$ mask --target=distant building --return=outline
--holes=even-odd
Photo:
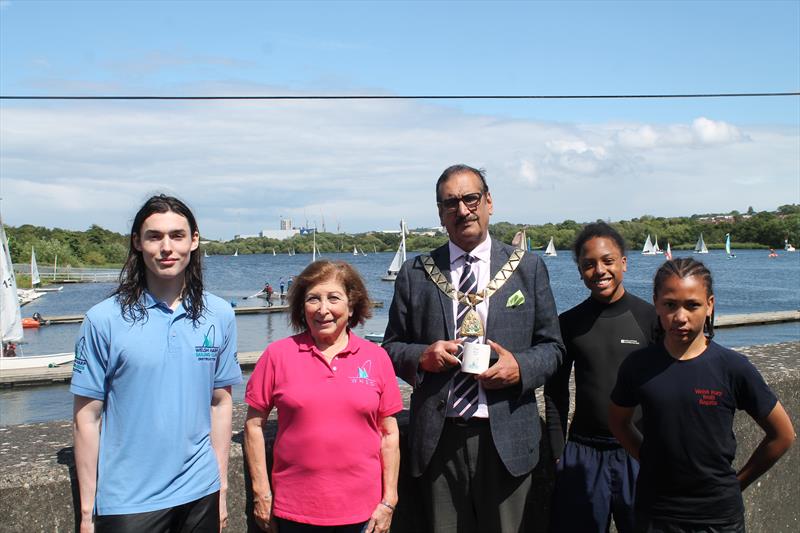
[[[295,235],[299,234],[301,232],[297,229],[295,229],[291,228],[283,228],[279,230],[262,230],[259,235],[261,237],[280,240],[290,239]],[[283,226],[283,221],[281,225]]]
[[[440,235],[445,233],[444,227],[440,226],[439,227],[429,228],[421,228],[413,230],[407,230],[409,235],[432,236]],[[381,230],[380,233],[385,234],[394,234],[399,235],[400,231],[398,227],[398,229],[389,229]]]
[[[283,230],[291,230],[292,228],[292,220],[289,218],[281,218],[280,221],[280,229]]]

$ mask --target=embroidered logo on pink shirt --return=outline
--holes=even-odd
[[[351,377],[351,383],[360,383],[365,384],[371,386],[375,386],[375,381],[369,377],[369,373],[371,370],[371,360],[366,360],[362,366],[358,368],[358,376]]]

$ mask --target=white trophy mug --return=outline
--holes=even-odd
[[[481,374],[489,368],[491,349],[489,345],[480,343],[474,343],[464,342],[463,347],[461,371],[474,374]]]

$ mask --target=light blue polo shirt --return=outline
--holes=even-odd
[[[213,389],[241,383],[242,377],[237,358],[235,316],[229,303],[209,293],[204,293],[206,309],[202,318],[195,325],[181,305],[174,311],[145,291],[143,302],[147,310],[147,318],[133,322],[124,320],[116,297],[109,298],[89,309],[77,341],[70,391],[74,394],[104,401],[100,442],[95,512],[99,515],[139,513],[165,509],[196,500],[219,490],[220,476],[210,437],[210,409]]]

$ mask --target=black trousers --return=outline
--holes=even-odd
[[[368,521],[363,523],[335,526],[320,526],[296,522],[278,517],[275,517],[279,529],[279,533],[362,533],[366,528]]]
[[[447,419],[439,444],[428,467],[420,480],[424,497],[426,516],[426,531],[430,533],[522,533],[530,529],[526,524],[526,517],[530,515],[530,490],[532,482],[531,473],[517,477],[510,475],[495,449],[488,420],[473,418],[466,422],[455,419]]]
[[[743,516],[732,522],[725,524],[704,524],[680,522],[652,518],[641,512],[637,512],[636,517],[636,533],[745,533],[745,520]]]
[[[149,512],[117,515],[104,515],[95,517],[95,533],[219,533],[219,491],[202,498],[176,507]]]

